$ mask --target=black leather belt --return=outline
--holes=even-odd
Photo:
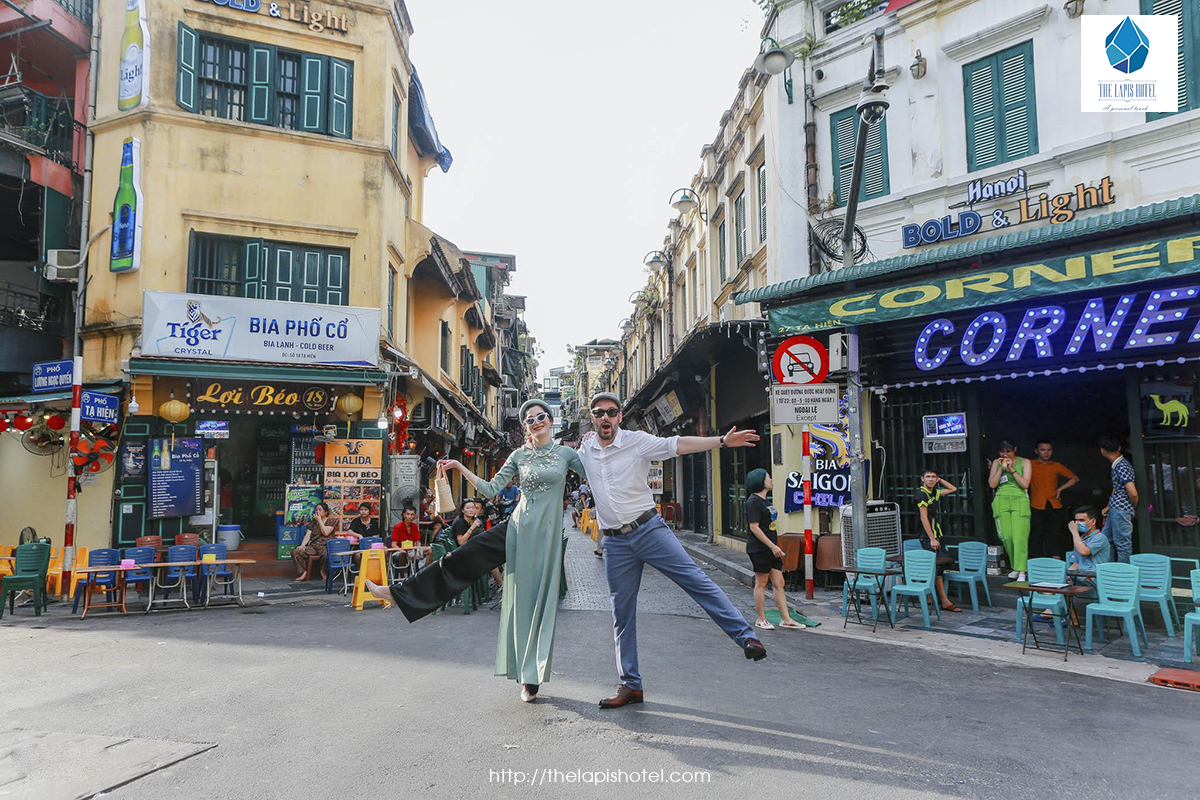
[[[632,522],[615,529],[602,529],[602,533],[609,536],[626,535],[650,521],[657,514],[656,510],[652,509],[644,512]]]

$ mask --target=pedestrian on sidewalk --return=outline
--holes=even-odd
[[[1116,560],[1122,563],[1129,563],[1132,547],[1133,518],[1134,510],[1140,498],[1135,484],[1135,473],[1131,464],[1122,454],[1120,442],[1114,437],[1106,437],[1100,441],[1101,454],[1110,462],[1111,490],[1109,503],[1103,510],[1105,517],[1103,532],[1111,543],[1116,554]]]
[[[1032,474],[1030,461],[1017,456],[1015,444],[1011,439],[1002,439],[998,449],[998,457],[991,463],[988,484],[995,491],[992,508],[998,534],[1007,553],[1012,570],[1009,574],[1010,579],[1024,581],[1027,567],[1031,509],[1028,492]]]
[[[924,534],[920,539],[923,549],[933,552],[935,556],[940,552],[943,532],[939,519],[940,515],[940,502],[942,498],[957,491],[957,487],[940,477],[935,470],[927,468],[922,472],[922,482],[916,494],[919,517]],[[948,597],[943,576],[945,567],[937,568],[935,586],[942,609],[956,613],[962,611]]]
[[[753,592],[757,617],[754,627],[764,630],[773,630],[775,626],[765,619],[765,592],[768,581],[772,584],[773,598],[781,617],[781,628],[802,629],[807,626],[796,622],[790,616],[784,587],[783,564],[783,551],[778,545],[777,522],[777,511],[766,499],[767,494],[773,487],[773,481],[767,470],[759,468],[751,471],[747,476],[745,485],[748,495],[746,506],[746,518],[751,535],[747,542],[746,551],[753,568],[755,583]]]
[[[1031,462],[1032,473],[1029,490],[1031,511],[1029,547],[1031,554],[1061,559],[1070,548],[1062,533],[1066,528],[1065,512],[1062,501],[1062,493],[1079,483],[1079,478],[1069,469],[1053,459],[1054,448],[1049,440],[1043,439],[1036,442],[1035,451],[1038,457]]]

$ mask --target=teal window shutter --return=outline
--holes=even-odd
[[[328,57],[304,54],[301,58],[301,107],[300,130],[308,132],[325,133],[327,129],[328,65]]]
[[[399,127],[401,103],[398,95],[393,94],[392,118],[391,143],[391,153],[398,164],[399,155],[398,151],[399,137]]]
[[[964,84],[968,165],[970,172],[1036,154],[1038,149],[1035,84],[1031,42],[1026,42],[964,66]]]
[[[178,29],[177,74],[176,99],[177,105],[190,112],[197,112],[197,52],[198,38],[195,31],[180,21]]]
[[[255,299],[265,297],[265,276],[263,260],[264,252],[262,239],[245,240],[242,269],[242,297]]]
[[[1186,3],[1182,0],[1141,0],[1141,13],[1149,15],[1173,15],[1177,18],[1178,74],[1178,113],[1200,107],[1200,6],[1194,3]],[[1171,112],[1147,113],[1148,120],[1169,116]]]
[[[329,116],[328,131],[331,135],[342,138],[351,138],[352,122],[353,63],[333,58],[329,58]]]
[[[847,203],[852,177],[859,115],[854,107],[831,114],[831,135],[835,194],[839,205],[843,206]],[[890,180],[887,153],[886,118],[868,128],[859,200],[863,201],[890,194]]]
[[[261,124],[273,124],[273,118],[275,47],[264,45],[250,44],[249,93],[249,121]]]

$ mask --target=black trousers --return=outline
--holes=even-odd
[[[482,533],[473,536],[462,546],[398,584],[389,587],[396,604],[411,624],[445,605],[480,578],[506,562],[506,521]]]
[[[1028,551],[1029,557],[1052,557],[1062,559],[1066,551],[1071,549],[1066,541],[1066,509],[1055,509],[1048,501],[1043,509],[1031,508],[1029,547]]]

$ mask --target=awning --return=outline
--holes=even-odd
[[[428,373],[418,367],[420,370],[420,380],[430,395],[434,397],[461,425],[465,427],[466,421],[464,417],[457,412],[453,406],[428,374]]]
[[[34,404],[63,401],[69,402],[72,398],[72,391],[34,393],[5,397],[0,397],[0,410],[11,410],[15,407],[23,407]],[[83,390],[106,394],[117,394],[121,392],[122,384],[117,382],[83,384]]]
[[[129,373],[136,375],[207,379],[275,380],[283,382],[306,383],[322,383],[340,385],[382,385],[388,383],[388,376],[383,370],[364,368],[345,368],[311,367],[253,362],[221,362],[166,359],[134,358],[129,361]]]
[[[453,161],[450,151],[441,143],[431,114],[423,87],[414,68],[410,85],[410,101],[408,120],[411,133],[419,154],[433,157],[444,172],[448,171]]]

